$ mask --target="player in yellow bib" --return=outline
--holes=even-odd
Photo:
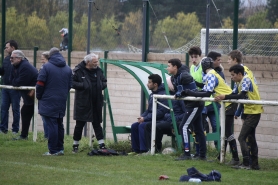
[[[205,83],[204,87],[203,87],[202,91],[195,92],[188,89],[182,92],[182,96],[207,97],[210,97],[211,95],[214,97],[223,94],[227,95],[232,93],[232,89],[226,84],[224,80],[213,68],[213,61],[212,59],[208,57],[204,57],[201,62],[202,67],[203,71],[206,75],[203,79]],[[231,147],[232,151],[232,160],[227,164],[233,165],[237,165],[240,163],[239,160],[237,149],[236,141],[234,137],[233,131],[234,121],[234,114],[237,107],[237,104],[225,103],[226,110],[225,113],[226,117],[225,122],[225,138],[226,136],[225,145],[225,151],[227,146],[228,142]]]
[[[262,105],[248,104],[244,104],[244,113],[245,117],[240,134],[238,139],[240,143],[243,158],[243,162],[240,166],[235,166],[235,168],[260,170],[258,162],[258,149],[255,134],[257,125],[258,125],[263,109]],[[226,99],[243,99],[256,100],[260,100],[260,96],[258,88],[253,78],[246,74],[243,66],[239,65],[234,65],[228,70],[230,71],[232,80],[236,83],[232,94],[228,95],[220,95],[214,98],[218,101]],[[250,147],[251,154],[249,154],[249,149],[247,145],[246,138],[248,140]],[[251,156],[251,165],[249,159]]]

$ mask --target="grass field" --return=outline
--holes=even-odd
[[[213,170],[218,170],[222,175],[221,182],[201,182],[209,184],[234,184],[238,185],[269,184],[278,184],[278,159],[259,159],[261,170],[257,171],[251,170],[237,170],[223,164],[217,162],[191,161],[174,161],[176,156],[172,155],[164,155],[160,154],[152,156],[86,156],[90,150],[88,146],[88,138],[83,138],[81,142],[81,152],[77,154],[72,154],[72,136],[65,136],[65,156],[41,156],[47,151],[47,141],[44,140],[42,133],[39,133],[38,141],[33,143],[31,134],[28,141],[12,141],[13,134],[0,134],[0,185],[38,185],[42,184],[61,185],[65,184],[70,185],[76,184],[80,185],[95,184],[106,185],[145,184],[182,184],[179,180],[180,176],[187,174],[186,169],[194,166],[202,173],[207,174]],[[170,180],[159,181],[158,178],[161,175],[168,175]],[[215,152],[211,151],[207,156],[211,159],[215,157]]]

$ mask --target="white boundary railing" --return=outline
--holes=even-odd
[[[220,102],[221,106],[220,111],[220,118],[221,134],[220,139],[221,137],[221,146],[220,159],[220,163],[224,163],[225,145],[224,143],[225,139],[225,109],[224,102],[238,103],[249,104],[269,105],[274,106],[278,106],[278,102],[274,101],[269,101],[249,100],[245,100],[242,99],[238,100],[224,100]],[[152,134],[151,139],[152,143],[151,148],[151,154],[154,155],[155,151],[155,144],[156,128],[156,124],[157,104],[157,99],[175,99],[175,97],[174,96],[166,95],[160,95],[154,94],[153,97],[153,103],[152,122]],[[184,98],[180,98],[177,100],[181,100],[200,101],[211,101],[209,102],[215,101],[214,98],[210,98],[192,97],[186,97]]]

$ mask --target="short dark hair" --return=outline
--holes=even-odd
[[[171,66],[177,66],[177,68],[180,68],[182,65],[181,61],[179,59],[175,58],[173,59],[171,59],[167,62],[170,63],[173,65]]]
[[[236,62],[240,64],[241,62],[242,64],[242,53],[238,50],[233,50],[227,55],[230,56],[233,60],[235,59],[238,61]]]
[[[158,85],[159,86],[160,86],[162,82],[162,78],[157,74],[152,74],[147,78],[151,80],[152,80],[153,83],[157,83]]]
[[[10,46],[15,48],[15,50],[18,50],[18,45],[16,41],[14,40],[9,40],[5,42],[5,46],[8,42],[10,45]]]
[[[214,61],[218,58],[216,57],[221,57],[221,54],[217,52],[213,51],[212,51],[208,53],[207,57],[213,58],[211,59]]]
[[[201,51],[200,47],[199,47],[193,46],[195,47],[191,47],[188,52],[190,56],[191,55],[195,55],[193,54],[201,56],[202,55],[202,51]]]
[[[242,65],[236,64],[238,65],[235,65],[231,67],[230,66],[229,72],[233,72],[232,71],[236,74],[237,74],[241,73],[244,77],[244,67]]]

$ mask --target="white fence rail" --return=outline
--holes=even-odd
[[[225,109],[224,102],[238,103],[247,104],[256,104],[265,105],[278,106],[278,102],[274,101],[269,101],[249,100],[245,100],[241,99],[243,100],[224,100],[220,102],[221,106],[220,111],[220,118],[221,134],[220,139],[221,137],[221,149],[220,162],[222,163],[224,162],[225,144],[224,146],[225,136]],[[157,103],[157,99],[175,99],[175,97],[174,96],[166,95],[159,95],[155,94],[153,95],[153,99],[152,126],[152,134],[151,139],[152,143],[151,148],[151,154],[153,155],[155,152],[155,146],[156,126],[156,121]],[[210,98],[192,97],[184,97],[186,98],[181,98],[178,100],[202,101],[215,101],[214,98]]]

